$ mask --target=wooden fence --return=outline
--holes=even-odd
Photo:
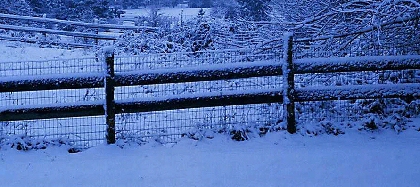
[[[59,30],[50,29],[19,26],[14,25],[0,24],[0,29],[27,32],[47,34],[53,34],[67,36],[86,38],[95,39],[96,43],[100,40],[115,40],[119,37],[111,35],[99,34],[99,30],[106,30],[111,29],[125,31],[129,30],[138,31],[154,32],[157,28],[149,27],[142,27],[123,25],[108,24],[88,23],[72,21],[52,19],[48,18],[35,17],[25,16],[12,15],[8,14],[0,14],[0,19],[7,19],[21,21],[26,21],[39,23],[54,24],[70,25],[74,26],[78,26],[89,29],[94,29],[95,31],[94,33],[74,32]],[[0,37],[0,39],[9,40],[18,40],[10,37]],[[72,44],[72,46],[85,47],[89,45],[77,44]],[[33,43],[32,40],[22,39],[18,41]]]
[[[283,103],[288,132],[296,133],[295,107],[294,102],[340,100],[388,98],[413,98],[418,99],[420,95],[420,83],[394,84],[360,85],[333,87],[295,88],[294,75],[301,74],[351,72],[392,70],[420,69],[420,55],[377,57],[345,57],[330,59],[326,58],[306,59],[293,59],[293,38],[290,34],[285,42],[283,59],[269,64],[262,65],[241,63],[227,66],[223,68],[210,68],[180,69],[151,72],[137,72],[115,73],[114,68],[115,59],[113,53],[108,51],[105,55],[106,73],[101,73],[69,77],[61,76],[48,77],[36,76],[23,79],[19,78],[0,80],[0,92],[14,92],[46,90],[94,88],[105,88],[105,101],[90,102],[74,104],[62,104],[43,106],[16,106],[0,110],[0,121],[13,121],[89,116],[101,116],[105,114],[107,126],[107,143],[115,143],[115,114],[132,113],[218,106],[275,103]],[[139,85],[147,85],[220,80],[270,76],[278,76],[283,74],[284,82],[277,89],[245,91],[240,93],[211,93],[203,95],[182,96],[162,99],[119,101],[114,99],[114,93],[115,87]]]
[[[71,21],[54,19],[37,17],[24,16],[5,14],[1,14],[0,12],[0,18],[6,19],[10,19],[24,21],[28,21],[42,23],[63,24],[68,25],[81,26],[86,28],[107,29],[114,29],[129,30],[133,30],[135,31],[139,30],[154,31],[157,29],[153,27],[142,27],[125,25],[105,24],[91,23],[79,22],[75,21]]]

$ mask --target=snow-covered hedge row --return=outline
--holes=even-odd
[[[81,150],[78,148],[74,147],[74,143],[69,139],[63,138],[50,139],[40,138],[32,138],[25,135],[15,135],[5,138],[0,138],[0,150],[3,149],[13,149],[25,151],[34,150],[45,149],[50,146],[56,146],[60,147],[63,146],[71,153],[79,152]]]

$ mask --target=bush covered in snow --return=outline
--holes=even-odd
[[[200,17],[188,21],[182,25],[176,25],[172,27],[161,27],[155,32],[143,32],[139,33],[129,32],[124,33],[115,43],[116,49],[118,49],[117,53],[133,54],[135,55],[143,53],[163,53],[186,52],[194,52],[215,49],[213,42],[212,31],[217,25],[212,23],[211,21]],[[163,21],[159,21],[160,24]]]
[[[74,147],[74,143],[70,140],[65,138],[47,139],[43,138],[32,138],[25,135],[14,135],[6,138],[0,139],[0,149],[13,149],[25,151],[34,150],[45,149],[50,146],[54,146],[59,147],[63,146],[71,153],[79,152],[80,150],[78,148]]]

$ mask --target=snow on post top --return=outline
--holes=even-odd
[[[288,53],[290,49],[289,48],[289,40],[291,40],[293,36],[293,32],[285,32],[283,35],[283,41],[284,57],[289,58],[288,55],[289,55]],[[285,63],[287,63],[286,61]]]
[[[288,43],[291,37],[293,37],[293,32],[285,32],[283,35],[283,42],[284,42],[283,44],[285,56],[287,56],[287,50],[289,43]]]
[[[114,47],[112,46],[107,46],[102,48],[103,53],[105,56],[106,57],[111,57],[114,52]]]
[[[289,37],[293,36],[293,32],[285,32],[283,35],[285,40],[287,40]]]

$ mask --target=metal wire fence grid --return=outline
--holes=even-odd
[[[184,136],[193,136],[198,139],[209,137],[213,137],[215,133],[228,133],[232,130],[236,130],[252,129],[256,127],[271,129],[271,127],[280,123],[283,115],[282,109],[282,105],[278,103],[273,104],[239,105],[186,109],[143,113],[123,114],[117,116],[116,130],[118,139],[134,143],[140,143],[150,142],[150,140],[157,141],[163,143],[174,143]]]
[[[268,126],[281,119],[282,111],[281,104],[269,104],[199,108],[117,115],[117,137],[123,140],[128,140],[132,139],[144,141],[154,139],[163,142],[174,142],[182,136],[194,130],[207,129],[229,129],[251,124],[264,126]],[[73,146],[84,147],[90,147],[104,142],[106,127],[103,115],[96,117],[85,117],[58,119],[1,122],[2,128],[0,133],[2,137],[9,137],[15,135],[32,138],[49,139],[67,138]],[[156,99],[168,97],[181,97],[187,94],[200,96],[204,94],[213,93],[222,95],[228,92],[236,92],[272,89],[278,88],[282,83],[282,77],[278,76],[266,77],[212,81],[193,82],[135,86],[116,87],[115,100],[120,100],[137,98],[144,99]],[[252,54],[251,50],[226,51],[156,55],[116,58],[116,72],[141,71],[190,67],[198,67],[204,64],[231,64],[251,62],[259,60],[274,60],[278,62],[279,55],[275,54]],[[58,104],[70,104],[104,100],[104,88],[92,88],[90,89],[71,89],[17,92],[4,92],[0,93],[1,108],[20,107],[47,106]],[[9,62],[1,64],[0,76],[5,78],[25,76],[33,77],[40,76],[53,76],[57,74],[86,74],[103,72],[102,60],[93,59],[77,59],[58,61]]]
[[[81,59],[70,59],[60,60],[38,61],[10,62],[4,62],[0,63],[0,77],[4,77],[19,76],[20,78],[26,76],[35,76],[40,75],[44,76],[47,75],[68,74],[81,73],[79,74],[94,73],[100,73],[104,72],[103,61],[99,58],[85,58]]]
[[[205,129],[216,132],[220,130],[228,131],[237,128],[242,128],[246,129],[246,126],[263,126],[268,127],[282,119],[282,111],[281,104],[275,103],[271,104],[243,105],[212,107],[186,109],[152,112],[125,114],[117,115],[116,126],[117,138],[142,143],[153,139],[160,142],[176,142],[180,137],[185,136],[189,133],[201,131]],[[275,89],[281,88],[283,78],[280,76],[268,76],[266,77],[257,77],[242,79],[237,79],[178,83],[135,86],[117,87],[115,91],[116,100],[121,100],[133,98],[142,98],[142,100],[164,99],[170,97],[200,96],[213,93],[223,95],[229,92],[237,93],[241,93],[245,91],[251,91]],[[193,67],[199,67],[204,65],[225,64],[233,64],[269,60],[280,63],[278,54],[269,53],[265,54],[255,54],[250,50],[225,50],[225,51],[191,53],[140,56],[124,58],[117,58],[116,72],[141,71]]]
[[[55,140],[66,140],[61,143],[79,148],[88,148],[105,142],[104,138],[106,133],[106,126],[104,116],[99,116],[97,117],[89,117],[67,118],[54,119],[32,120],[21,121],[5,122],[0,122],[1,127],[0,132],[1,138],[12,138],[18,136],[18,137],[27,138],[37,141],[38,140],[54,141]]]
[[[4,62],[0,63],[0,78],[6,79],[22,79],[39,77],[48,78],[49,76],[56,77],[57,75],[61,76],[66,75],[70,76],[87,75],[94,73],[103,73],[104,71],[103,59],[97,58],[85,58],[81,59],[68,59],[60,60],[38,61],[10,62]],[[102,91],[95,89],[89,89],[85,90],[69,90],[47,91],[21,92],[1,93],[2,101],[7,101],[15,105],[42,104],[66,102],[73,102],[83,100],[91,100],[94,98],[100,97]],[[37,98],[54,100],[55,101],[24,102],[21,100],[37,99]],[[3,107],[10,104],[2,103]],[[15,93],[18,96],[14,97]]]
[[[179,138],[193,132],[200,132],[210,129],[214,131],[226,131],[240,129],[251,129],[250,126],[255,127],[269,128],[280,124],[283,119],[283,112],[282,105],[277,103],[252,105],[239,105],[175,110],[137,113],[126,113],[117,115],[116,127],[117,137],[123,141],[145,142],[153,139],[160,142],[175,142]],[[198,96],[209,93],[224,94],[228,92],[238,92],[282,88],[283,77],[279,76],[212,81],[178,83],[136,86],[116,87],[115,100],[120,100],[137,98],[144,100],[151,100],[172,97],[181,97],[187,94]],[[232,64],[271,60],[278,62],[282,55],[276,53],[256,54],[249,50],[224,50],[226,51],[171,54],[157,54],[153,55],[115,58],[116,64],[115,69],[116,73],[135,71],[144,72],[155,70],[192,67],[215,64]],[[15,135],[23,135],[35,138],[68,138],[75,145],[83,147],[90,147],[104,142],[106,126],[104,120],[104,116],[92,117],[43,120],[31,120],[15,122],[2,122],[0,135],[4,137]],[[403,111],[411,110],[418,115],[420,106],[418,100],[404,103],[397,99],[387,100],[359,100],[312,102],[299,102],[296,107],[298,124],[327,121],[355,121],[366,118],[365,114],[380,113],[392,114],[396,111]],[[420,78],[418,70],[407,70],[403,71],[389,71],[295,75],[296,87],[313,87],[394,83],[411,82],[420,83]],[[104,88],[92,89],[20,92],[0,93],[0,104],[4,107],[60,104],[104,100]],[[4,63],[0,64],[0,77],[20,76],[41,76],[66,73],[79,73],[83,74],[103,72],[102,60],[95,59],[62,61],[32,62]],[[376,104],[396,104],[383,109],[387,111],[373,111]],[[311,57],[322,57],[323,51],[310,51],[303,54],[313,54]]]
[[[10,137],[14,135],[37,139],[51,139],[67,138],[72,145],[79,147],[90,147],[102,142],[105,135],[106,126],[103,117],[82,117],[78,118],[32,120],[11,122],[0,122],[1,126],[0,137]],[[44,77],[43,78],[67,75],[69,76],[86,75],[93,73],[104,73],[103,62],[97,58],[86,58],[84,59],[74,59],[41,61],[15,62],[4,62],[0,63],[0,78],[7,79],[28,79],[38,77]],[[0,92],[0,109],[26,107],[43,107],[53,106],[59,104],[71,104],[92,101],[104,100],[104,88],[92,88],[88,89],[72,89],[50,90],[35,91],[13,92]]]
[[[104,100],[104,88],[93,88],[89,89],[73,89],[51,90],[34,91],[16,92],[0,92],[0,103],[2,107],[21,106],[29,106],[38,105],[49,106],[57,104],[75,103],[89,101],[93,101]]]
[[[200,96],[204,94],[209,94],[214,93],[222,95],[228,93],[228,92],[232,93],[246,91],[267,90],[279,88],[282,84],[283,79],[279,76],[277,77],[271,76],[264,77],[241,79],[222,80],[216,81],[187,82],[185,83],[158,84],[154,85],[132,86],[116,87],[115,94],[115,99],[120,100],[136,98],[141,98],[147,100],[147,97],[151,99],[156,98],[174,97],[178,96],[181,97],[187,95],[193,95]]]
[[[328,123],[334,124],[335,127],[343,129],[346,128],[366,129],[373,130],[376,128],[395,128],[395,124],[402,129],[410,127],[405,127],[406,121],[410,118],[418,117],[420,114],[420,104],[419,100],[413,100],[409,101],[401,99],[359,99],[357,100],[322,101],[298,102],[296,104],[296,118],[298,125],[302,133],[306,129],[316,129],[320,125]],[[374,124],[374,126],[369,126],[370,124]],[[306,132],[310,134],[315,132]]]
[[[225,50],[215,51],[193,52],[180,53],[164,54],[153,54],[141,55],[129,57],[117,57],[115,60],[115,66],[116,64],[115,72],[124,72],[140,70],[144,71],[144,70],[167,69],[177,68],[196,67],[204,65],[224,64],[237,63],[242,63],[265,60],[269,60],[277,58],[281,58],[281,53],[272,53],[271,51],[267,51],[264,53],[255,54],[252,49],[242,49],[238,50]]]
[[[297,110],[297,119],[299,123],[318,123],[324,121],[347,123],[346,125],[356,122],[363,123],[373,118],[380,119],[385,119],[381,123],[397,123],[395,118],[414,117],[420,114],[420,109],[419,100],[405,99],[360,99],[358,100],[298,102],[296,106]],[[417,36],[415,29],[410,28],[393,35],[389,35],[378,32],[370,32],[361,34],[356,37],[352,36],[348,38],[334,38],[324,41],[298,42],[294,42],[294,59],[309,58],[326,58],[333,59],[339,57],[387,56],[412,55],[420,55],[420,44],[412,42],[414,36]],[[416,69],[409,69],[394,71],[369,71],[337,73],[317,73],[311,74],[295,75],[295,84],[297,88],[308,87],[335,87],[357,85],[390,84],[413,83],[420,83],[420,70]]]

